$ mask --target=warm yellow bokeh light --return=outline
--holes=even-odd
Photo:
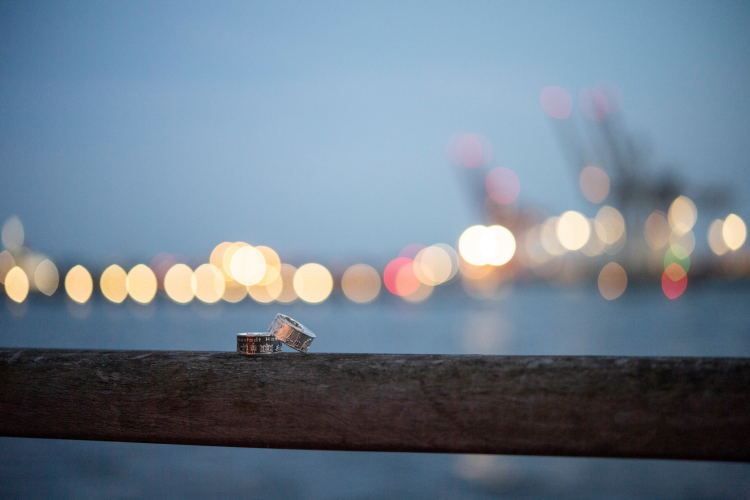
[[[673,230],[671,234],[669,240],[670,246],[678,245],[685,249],[689,255],[691,254],[695,247],[696,242],[694,232],[690,230],[684,233],[679,233]]]
[[[223,275],[220,269],[213,264],[207,263],[200,266],[195,270],[191,279],[191,288],[196,297],[204,303],[212,304],[220,300],[225,292],[226,284]]]
[[[716,219],[709,226],[707,237],[709,246],[716,255],[720,256],[727,252],[729,248],[726,244],[723,237],[723,226],[724,220]]]
[[[625,222],[621,213],[613,207],[609,206],[603,206],[598,212],[595,219],[595,230],[601,241],[608,245],[613,245],[619,241],[625,234]]]
[[[600,255],[604,252],[605,248],[605,244],[599,238],[595,231],[592,231],[587,243],[579,250],[588,257],[592,257]],[[589,220],[590,227],[593,227],[595,224],[595,220]]]
[[[186,264],[175,264],[166,273],[164,279],[164,289],[168,296],[174,301],[181,304],[186,304],[193,300],[195,294],[192,286],[193,276],[193,271]]]
[[[254,285],[260,282],[264,277],[266,273],[266,262],[263,253],[253,246],[248,245],[238,248],[233,254],[230,261],[230,266],[231,276],[238,282],[246,286]]]
[[[296,293],[303,301],[311,303],[318,303],[323,301],[331,294],[333,287],[333,279],[331,273],[322,265],[315,263],[310,263],[302,266],[297,270],[294,276],[293,283],[294,289]]]
[[[225,282],[225,286],[224,291],[221,298],[227,302],[233,303],[237,303],[243,300],[247,295],[247,286],[243,285],[240,283],[232,279]]]
[[[59,283],[59,274],[57,268],[49,259],[45,259],[37,266],[34,275],[34,281],[38,290],[46,295],[50,296],[57,290]]]
[[[228,273],[225,272],[223,268],[224,264],[223,258],[225,253],[229,247],[234,243],[231,242],[222,242],[213,249],[210,255],[209,263],[221,271],[225,279],[227,280],[231,279]]]
[[[561,245],[557,235],[557,229],[558,217],[550,217],[542,223],[539,234],[542,247],[547,253],[553,256],[559,256],[564,254],[567,252],[566,248]]]
[[[461,274],[468,279],[473,280],[479,280],[484,278],[489,275],[492,271],[496,269],[495,267],[489,265],[477,266],[470,264],[461,258],[459,262],[459,266]]]
[[[249,295],[256,301],[260,303],[270,303],[277,299],[281,293],[283,288],[283,281],[281,277],[277,275],[277,279],[268,285],[264,285],[258,284],[247,287]]]
[[[110,301],[116,303],[121,303],[126,299],[128,294],[126,282],[127,280],[127,273],[119,265],[113,264],[106,269],[102,274],[100,280],[100,287],[103,295]]]
[[[143,264],[138,264],[131,269],[128,274],[126,280],[126,288],[131,298],[135,301],[141,304],[147,304],[152,301],[157,291],[157,280],[153,271],[147,266]]]
[[[722,229],[722,236],[728,248],[734,251],[740,248],[745,242],[747,234],[747,229],[743,220],[735,214],[729,214],[724,221]]]
[[[234,255],[239,249],[244,247],[251,246],[247,243],[243,242],[235,242],[226,247],[223,252],[221,257],[222,261],[221,268],[228,280],[234,280],[231,269],[231,262]],[[220,246],[224,245],[223,244],[219,245]]]
[[[621,296],[627,286],[627,273],[618,263],[610,262],[603,267],[598,276],[598,285],[601,295],[608,300],[613,300]]]
[[[29,291],[29,281],[25,272],[19,267],[13,267],[5,274],[5,291],[9,298],[16,302],[21,303],[26,299]]]
[[[90,273],[82,265],[77,265],[67,272],[65,280],[65,289],[70,298],[76,302],[83,304],[88,301],[93,291],[93,280]]]
[[[281,264],[280,273],[280,278],[282,281],[282,290],[280,294],[276,299],[278,302],[286,304],[294,302],[298,297],[295,291],[293,282],[297,269],[292,265],[284,263],[285,264]]]
[[[651,213],[647,219],[644,226],[644,236],[648,245],[649,245],[652,250],[657,251],[666,246],[669,242],[671,231],[667,217],[663,212],[657,210]]]
[[[669,208],[668,215],[668,221],[673,231],[679,234],[685,233],[692,229],[697,219],[697,209],[692,200],[684,196],[678,196],[672,203]]]
[[[487,227],[480,225],[470,227],[464,231],[459,240],[459,252],[464,260],[473,266],[481,266],[488,265],[499,266],[508,262],[515,255],[516,245],[515,238],[507,228],[497,225]]]
[[[451,257],[445,249],[436,245],[424,248],[416,255],[413,265],[415,274],[420,281],[427,285],[434,286],[443,283],[449,279],[453,270],[453,266]]]
[[[341,284],[343,292],[348,299],[357,303],[367,303],[373,301],[379,294],[381,287],[381,280],[378,272],[371,266],[364,264],[355,264],[347,269],[342,276]]]
[[[435,287],[421,283],[420,283],[418,288],[413,293],[400,297],[409,302],[414,303],[418,303],[423,301],[427,299],[432,293]]]
[[[281,262],[277,253],[269,247],[265,246],[256,246],[257,250],[260,251],[263,256],[266,265],[265,274],[257,284],[260,285],[268,285],[274,283],[280,275]]]
[[[557,222],[556,232],[561,245],[568,250],[579,250],[587,243],[591,234],[591,229],[588,219],[580,213],[575,211],[567,211],[561,215]]]
[[[8,272],[16,265],[15,260],[10,252],[4,249],[0,254],[0,283],[4,283],[5,277]]]
[[[581,190],[585,197],[591,202],[597,204],[605,200],[609,193],[610,189],[610,179],[606,172],[600,168],[595,166],[586,166],[581,172],[579,182]]]
[[[20,219],[16,216],[10,216],[5,222],[3,226],[1,236],[2,243],[10,252],[17,252],[21,250],[24,242],[24,229]]]

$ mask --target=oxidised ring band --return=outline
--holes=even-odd
[[[237,352],[248,355],[263,354],[271,354],[281,352],[282,348],[278,339],[273,334],[265,333],[243,333],[237,334]]]
[[[277,339],[290,347],[301,352],[305,353],[312,342],[315,338],[315,334],[300,323],[289,317],[282,314],[278,314],[269,328],[269,333],[275,335]]]

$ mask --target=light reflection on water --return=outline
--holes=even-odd
[[[336,297],[320,305],[201,304],[197,300],[183,307],[163,299],[144,307],[135,303],[111,304],[101,298],[85,305],[30,301],[22,312],[15,303],[0,307],[0,345],[7,347],[209,350],[233,350],[236,332],[265,329],[276,312],[285,312],[308,325],[318,336],[312,352],[448,353],[598,355],[750,356],[750,289],[737,286],[701,286],[670,302],[657,287],[636,289],[614,302],[603,300],[595,286],[575,289],[519,288],[499,300],[475,301],[452,289],[438,289],[427,303],[409,304],[395,298],[361,306]],[[441,455],[238,449],[1,438],[0,443],[0,496],[97,498],[131,496],[194,498],[248,496],[255,498],[358,498],[369,497],[410,498],[591,498],[746,498],[750,493],[750,465],[693,462],[531,457],[472,457]],[[293,478],[284,472],[287,463],[299,464]]]

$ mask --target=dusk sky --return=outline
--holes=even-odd
[[[541,89],[552,84],[567,89],[575,103],[580,90],[603,80],[619,86],[624,101],[618,119],[651,150],[655,177],[667,165],[693,183],[733,186],[733,211],[750,220],[750,7],[747,3],[591,2],[337,2],[234,2],[0,2],[0,221],[17,214],[25,225],[28,245],[49,255],[100,262],[122,257],[147,260],[160,251],[200,258],[224,240],[269,245],[281,252],[329,258],[339,256],[380,256],[390,258],[409,242],[453,244],[467,226],[480,222],[446,153],[446,142],[458,131],[484,135],[493,145],[493,165],[515,169],[521,181],[520,204],[541,206],[553,214],[573,208],[593,217],[597,208],[583,199],[540,101]],[[587,124],[576,104],[569,119],[585,132]]]

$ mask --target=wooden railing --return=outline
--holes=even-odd
[[[27,437],[273,448],[660,458],[750,461],[750,358],[691,358],[338,354],[244,356],[226,352],[121,351],[26,349],[0,349],[0,435]]]

